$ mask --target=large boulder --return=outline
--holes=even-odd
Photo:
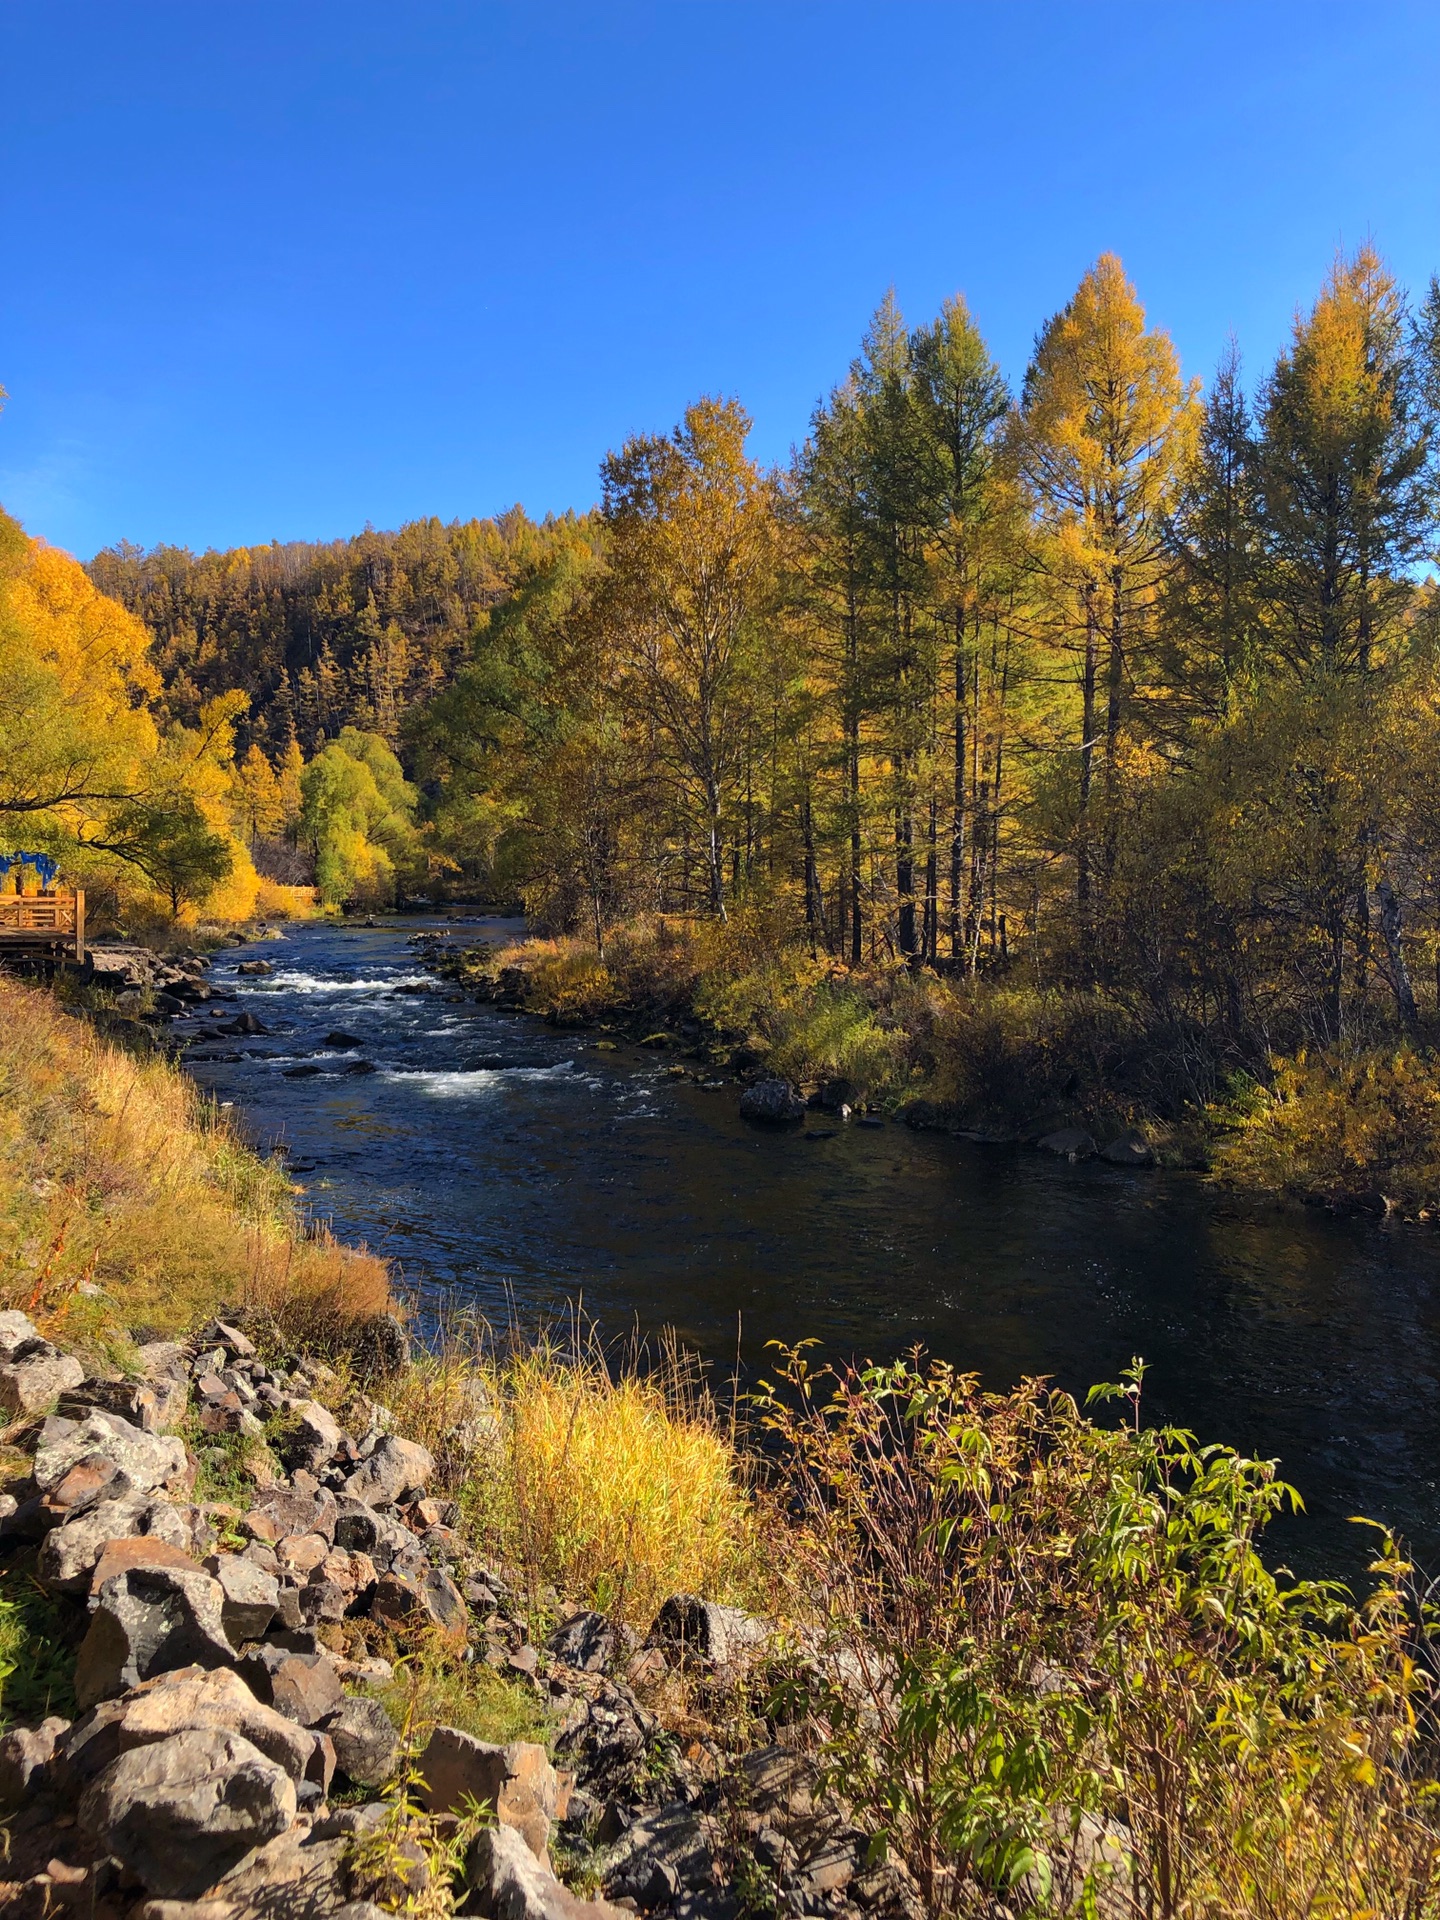
[[[370,1601],[370,1611],[375,1618],[392,1626],[432,1628],[452,1639],[463,1638],[468,1624],[468,1613],[464,1599],[454,1582],[442,1568],[430,1565],[418,1579],[401,1578],[392,1572],[377,1581]]]
[[[805,1117],[805,1101],[794,1086],[781,1078],[764,1078],[745,1088],[740,1101],[741,1118],[763,1124],[777,1125],[797,1121]]]
[[[246,1739],[234,1733],[209,1729],[183,1732],[125,1752],[103,1770],[81,1798],[78,1821],[82,1834],[98,1849],[119,1859],[153,1896],[193,1900],[258,1848],[292,1826],[297,1806],[295,1786],[285,1771]]]
[[[257,1699],[237,1673],[229,1669],[168,1674],[148,1683],[118,1703],[123,1708],[113,1723],[117,1754],[189,1731],[215,1730],[237,1734],[246,1739],[299,1785],[312,1765],[315,1736]]]
[[[149,1492],[182,1479],[188,1466],[184,1444],[178,1437],[148,1433],[119,1415],[97,1409],[78,1422],[59,1418],[47,1419],[40,1433],[34,1460],[34,1480],[43,1494],[59,1483],[82,1459],[109,1460],[125,1475],[134,1491]]]
[[[153,1675],[191,1665],[208,1669],[233,1664],[236,1654],[223,1630],[223,1591],[218,1582],[203,1571],[153,1567],[132,1569],[108,1578],[100,1588],[90,1626],[77,1655],[74,1683],[75,1698],[83,1708],[124,1691]]]
[[[337,1511],[335,1496],[307,1475],[296,1475],[297,1485],[276,1487],[265,1494],[244,1517],[245,1529],[257,1538],[272,1542],[295,1536],[318,1534],[328,1543],[334,1541]]]
[[[378,1441],[372,1453],[345,1482],[345,1494],[371,1507],[395,1504],[405,1493],[421,1493],[436,1470],[433,1456],[422,1445],[387,1435]]]
[[[460,1812],[469,1800],[488,1806],[499,1823],[518,1831],[537,1860],[547,1859],[551,1821],[564,1815],[562,1785],[542,1745],[521,1741],[498,1747],[452,1727],[435,1727],[419,1763],[420,1788],[425,1802],[436,1813]]]

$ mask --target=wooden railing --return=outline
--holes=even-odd
[[[56,946],[72,948],[76,961],[83,961],[85,949],[84,890],[54,890],[28,894],[0,894],[0,950],[18,947],[35,948]]]

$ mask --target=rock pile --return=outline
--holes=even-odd
[[[619,1920],[618,1908],[691,1920],[730,1920],[760,1887],[777,1910],[847,1919],[916,1910],[903,1873],[867,1865],[866,1840],[839,1805],[822,1801],[801,1756],[770,1745],[738,1758],[710,1737],[680,1744],[640,1695],[683,1668],[703,1688],[741,1694],[771,1635],[764,1623],[690,1595],[668,1600],[645,1641],[596,1612],[574,1612],[538,1647],[512,1581],[468,1552],[454,1504],[429,1492],[436,1464],[374,1401],[346,1402],[352,1431],[317,1396],[320,1373],[294,1359],[268,1366],[241,1328],[215,1321],[195,1342],[143,1345],[140,1378],[96,1377],[43,1340],[23,1314],[0,1314],[0,1386],[24,1421],[9,1437],[30,1453],[30,1476],[0,1498],[0,1554],[33,1554],[34,1579],[73,1621],[75,1721],[50,1716],[0,1737],[0,1805],[9,1833],[0,1914],[115,1920],[235,1920],[295,1913],[365,1920],[398,1859],[412,1894],[437,1867],[409,1833],[410,1797],[429,1813],[431,1837],[457,1836],[448,1856],[456,1908],[504,1920]],[[441,1724],[409,1755],[376,1694],[393,1669],[370,1649],[423,1642],[448,1647],[457,1663],[485,1662],[534,1693],[554,1731],[554,1758],[533,1741],[495,1745]],[[237,1438],[261,1438],[241,1498],[197,1498],[198,1473],[233,1461]],[[610,1897],[582,1902],[558,1877],[555,1862]],[[466,1847],[464,1813],[479,1803],[492,1819]],[[469,1439],[485,1434],[487,1409],[476,1404]]]

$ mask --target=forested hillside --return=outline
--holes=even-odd
[[[280,752],[293,731],[307,753],[348,725],[377,732],[393,746],[402,712],[450,679],[477,621],[564,540],[587,527],[570,516],[538,527],[518,507],[493,519],[447,524],[431,519],[326,543],[295,542],[197,555],[164,545],[146,552],[126,542],[97,554],[88,568],[97,586],[143,620],[155,638],[154,659],[171,716],[192,725],[206,699],[238,687],[251,697],[247,734]]]

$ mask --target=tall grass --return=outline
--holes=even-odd
[[[595,1607],[641,1629],[648,1625],[663,1600],[679,1590],[753,1603],[764,1587],[762,1528],[740,1448],[697,1375],[673,1345],[650,1357],[634,1353],[613,1364],[593,1337],[536,1340],[497,1346],[483,1327],[456,1332],[440,1353],[421,1357],[393,1389],[396,1416],[438,1455],[442,1475],[484,1547],[522,1576],[533,1593],[552,1586],[569,1601]]]
[[[105,1345],[123,1328],[143,1325],[160,1334],[187,1329],[222,1307],[262,1309],[313,1341],[389,1304],[388,1272],[381,1261],[305,1232],[282,1169],[249,1150],[224,1119],[167,1060],[137,1058],[104,1040],[47,994],[0,977],[0,1302],[32,1312],[55,1336]]]

